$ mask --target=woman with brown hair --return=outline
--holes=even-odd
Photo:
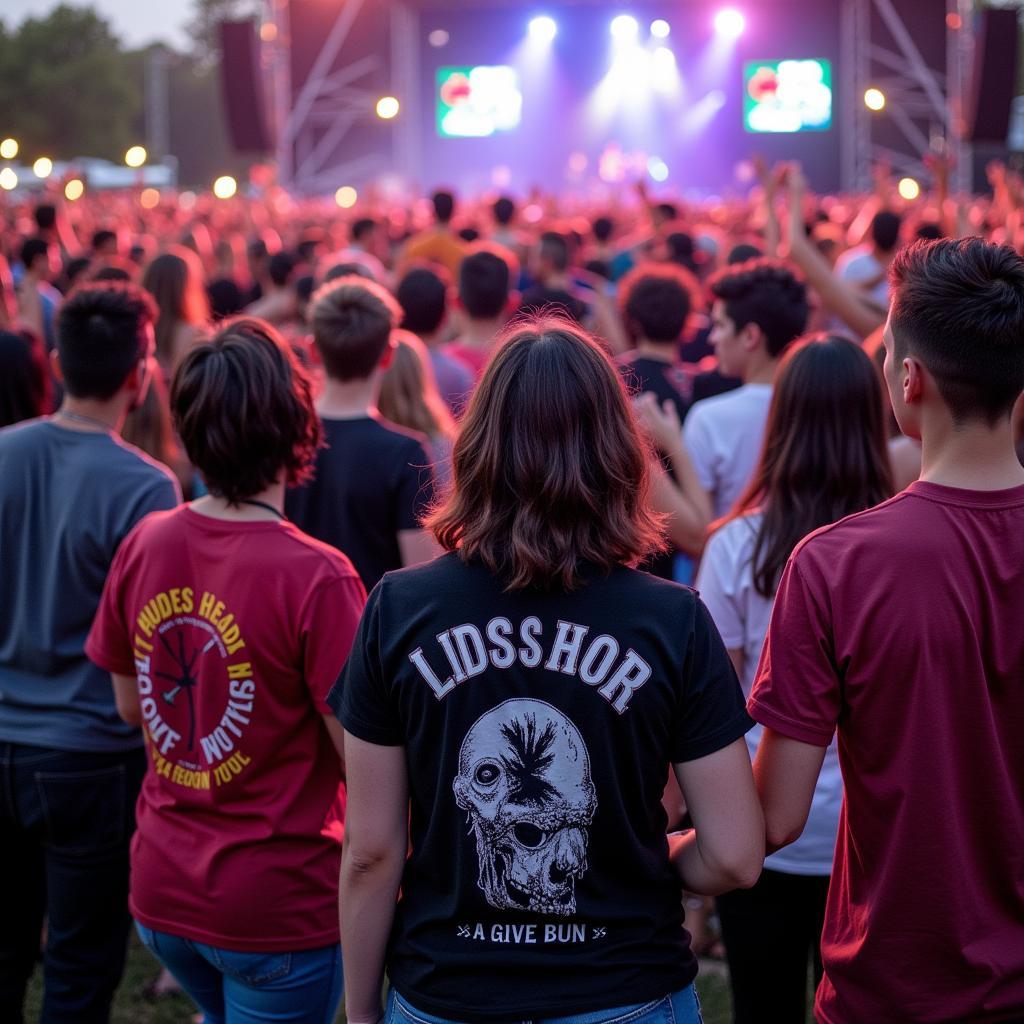
[[[454,451],[452,490],[429,524],[447,554],[425,565],[385,575],[369,599],[348,664],[329,700],[344,727],[349,799],[340,891],[349,1024],[378,1022],[384,967],[392,983],[385,1020],[441,1022],[521,1019],[602,1022],[700,1021],[693,985],[697,969],[682,922],[680,887],[711,893],[754,884],[763,859],[763,825],[743,736],[750,724],[733,670],[708,614],[693,591],[631,568],[663,543],[662,524],[648,504],[648,455],[618,372],[602,349],[580,329],[556,318],[516,324],[494,354],[466,413]],[[666,838],[661,797],[669,764],[674,766],[696,828]]]
[[[796,342],[782,360],[775,381],[761,457],[753,478],[733,511],[706,543],[696,585],[720,632],[747,694],[751,688],[782,570],[794,548],[812,531],[883,501],[894,493],[885,437],[882,387],[869,357],[853,341],[819,333]],[[735,1022],[742,1024],[767,1020],[800,1024],[805,1020],[808,964],[820,982],[822,970],[819,945],[843,792],[835,743],[826,752],[806,827],[800,839],[767,859],[760,881],[749,891],[724,893],[717,902],[729,964]],[[762,730],[758,725],[746,735],[752,758],[755,754]]]
[[[149,764],[137,805],[137,832],[132,844],[130,908],[142,940],[202,1009],[207,1023],[286,1020],[299,1024],[331,1024],[342,992],[336,899],[343,807],[341,732],[324,700],[348,654],[366,592],[346,557],[302,533],[282,515],[285,485],[308,477],[321,432],[308,379],[282,338],[264,322],[244,319],[229,322],[209,344],[193,348],[178,368],[170,397],[175,426],[209,493],[191,503],[148,517],[121,543],[85,651],[94,662],[112,673],[118,711],[127,722],[144,727]]]
[[[142,285],[156,300],[160,313],[155,329],[156,339],[156,358],[168,379],[188,351],[206,334],[210,317],[209,302],[204,288],[202,266],[194,251],[182,246],[173,246],[149,262],[143,276]]]

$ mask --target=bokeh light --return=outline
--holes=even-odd
[[[37,178],[44,179],[48,178],[53,170],[53,161],[49,157],[41,156],[34,162],[32,167],[33,173]]]
[[[394,118],[398,115],[400,108],[399,100],[393,96],[384,96],[379,99],[376,105],[376,113],[378,117],[385,120],[389,120]]]
[[[145,209],[153,209],[160,203],[160,193],[156,188],[148,187],[142,190],[139,199],[140,205]]]
[[[343,186],[338,188],[335,194],[335,199],[336,203],[340,208],[347,209],[354,206],[358,198],[357,190],[351,186]]]
[[[435,29],[428,34],[428,41],[431,46],[435,48],[440,48],[445,46],[449,42],[450,36],[448,32],[444,29]]]
[[[72,202],[79,200],[84,194],[85,190],[84,182],[78,178],[72,178],[65,183],[64,190],[65,199]]]
[[[148,158],[148,154],[145,148],[140,145],[134,145],[127,150],[124,157],[124,161],[127,166],[131,168],[138,168],[143,166]]]
[[[278,36],[278,32],[277,25],[273,22],[268,21],[261,24],[259,32],[261,40],[266,43],[274,42]]]
[[[715,31],[720,35],[732,38],[737,38],[743,33],[745,26],[745,18],[741,12],[733,8],[727,8],[719,11],[715,16],[714,21]]]
[[[612,20],[610,24],[610,32],[614,39],[621,41],[627,41],[633,39],[638,35],[639,27],[635,18],[629,15],[619,15]]]
[[[919,183],[913,177],[903,177],[898,184],[898,190],[899,194],[904,200],[911,201],[916,200],[920,195],[921,191]]]
[[[13,138],[8,137],[0,141],[0,157],[7,160],[12,160],[18,155],[19,149],[18,141]]]
[[[670,34],[671,29],[669,23],[663,19],[657,19],[650,24],[650,32],[653,37],[661,39],[667,38]]]
[[[234,177],[228,175],[224,175],[217,178],[213,185],[213,193],[219,199],[228,199],[234,196],[237,192],[237,182]]]
[[[886,104],[886,98],[883,92],[877,88],[873,87],[867,89],[864,94],[864,102],[866,107],[870,110],[877,112],[883,110]]]
[[[528,29],[531,37],[542,42],[550,42],[557,36],[557,24],[554,19],[545,15],[533,18],[529,23]]]
[[[16,188],[18,184],[18,178],[16,172],[10,167],[0,170],[0,188],[10,191]]]

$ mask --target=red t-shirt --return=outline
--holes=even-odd
[[[1024,1013],[1024,627],[1024,488],[978,493],[918,481],[890,501],[812,534],[794,553],[780,584],[749,708],[754,719],[790,738],[825,747],[837,728],[845,795],[822,941],[825,974],[816,999],[816,1017],[827,1024],[1006,1021]]]
[[[148,517],[121,543],[85,650],[90,659],[110,672],[137,676],[150,766],[137,805],[137,831],[133,841],[130,905],[133,915],[148,927],[220,947],[245,951],[283,951],[321,947],[339,940],[336,899],[344,800],[340,761],[321,716],[330,712],[324,700],[348,655],[366,594],[348,558],[283,521],[229,522],[200,515],[186,506]]]

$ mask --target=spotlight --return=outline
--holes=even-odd
[[[49,158],[44,156],[38,158],[33,164],[32,170],[34,175],[38,178],[45,179],[49,177],[53,170],[53,161]]]
[[[14,190],[18,185],[18,177],[16,173],[12,168],[6,167],[0,171],[0,189],[7,191]]]
[[[237,191],[237,181],[231,176],[225,175],[217,178],[213,185],[213,193],[219,199],[228,199],[235,195]]]
[[[160,199],[160,194],[157,189],[150,187],[143,189],[140,195],[140,205],[145,209],[154,209],[159,205]]]
[[[872,87],[866,90],[864,94],[864,102],[866,107],[871,110],[877,112],[883,110],[886,104],[886,98],[884,94],[880,89]]]
[[[903,177],[898,184],[898,190],[899,194],[904,200],[911,201],[916,200],[920,195],[921,190],[920,186],[916,180],[910,177]]]
[[[379,99],[376,105],[376,113],[378,117],[385,120],[389,120],[394,118],[398,115],[400,107],[398,99],[392,96],[386,96]]]
[[[557,36],[557,24],[554,19],[548,16],[539,16],[532,19],[529,23],[528,29],[531,37],[541,42],[550,42]]]
[[[278,29],[276,24],[270,20],[260,25],[259,33],[261,41],[268,43],[274,42],[278,36]]]
[[[714,23],[715,31],[719,34],[731,38],[737,38],[743,33],[745,26],[745,18],[741,12],[732,8],[728,8],[719,11],[715,16]]]
[[[658,157],[652,156],[647,160],[647,169],[650,176],[655,182],[663,182],[667,180],[669,176],[669,169],[665,162]]]
[[[14,138],[5,138],[0,143],[0,157],[6,160],[12,160],[17,156],[19,149],[19,144]]]
[[[335,194],[335,199],[336,203],[340,208],[347,209],[354,206],[358,197],[357,190],[351,186],[343,186],[338,188]]]
[[[613,19],[610,25],[610,31],[613,38],[620,41],[627,41],[633,39],[638,35],[639,27],[635,18],[629,15],[619,15]]]
[[[77,178],[72,178],[66,182],[64,189],[65,198],[69,201],[73,202],[78,200],[83,196],[85,189],[83,181]]]
[[[650,24],[650,33],[653,37],[661,39],[667,38],[670,34],[670,25],[665,19],[657,19]]]
[[[127,150],[124,157],[124,161],[127,166],[131,168],[139,168],[143,166],[148,158],[148,154],[145,148],[140,145],[134,145]]]

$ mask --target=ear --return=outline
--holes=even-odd
[[[63,384],[64,378],[59,353],[56,347],[49,354],[50,367],[54,377],[57,382]]]
[[[902,397],[905,404],[909,406],[921,404],[925,393],[927,372],[922,363],[910,355],[903,360],[901,368],[901,377]]]
[[[739,338],[745,351],[752,352],[760,345],[764,345],[765,339],[764,334],[759,325],[752,322],[744,326],[739,333]]]

